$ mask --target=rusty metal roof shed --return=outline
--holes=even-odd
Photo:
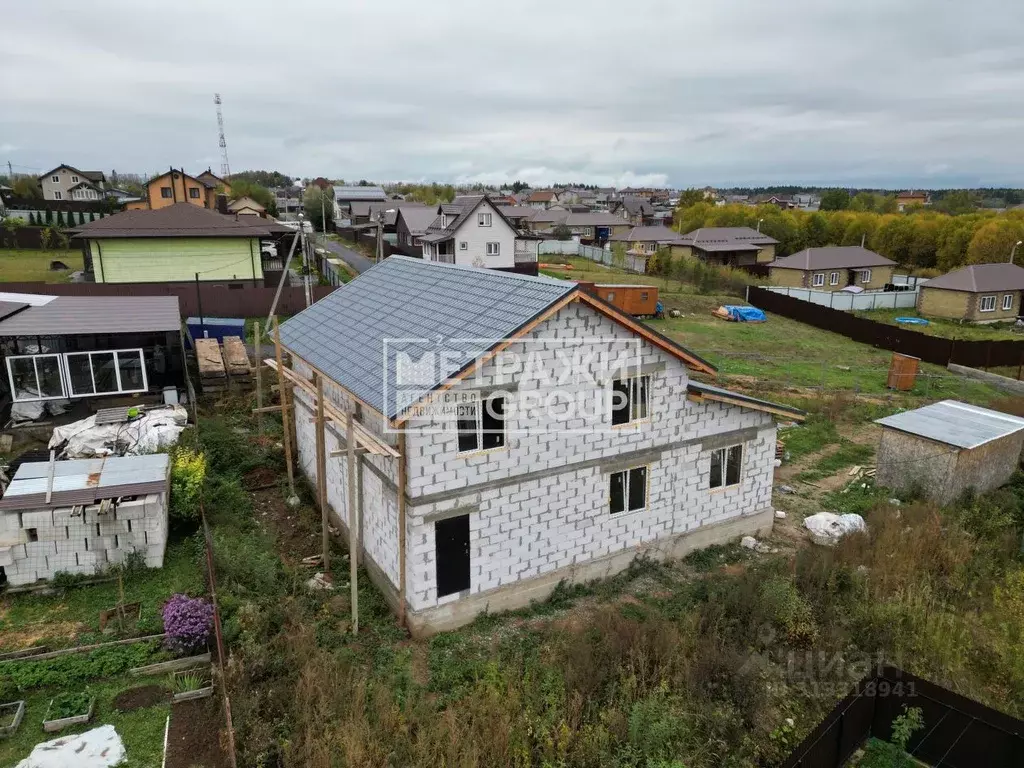
[[[168,487],[169,457],[166,453],[151,455],[67,460],[53,462],[52,489],[50,485],[51,462],[29,462],[21,465],[0,501],[0,512],[91,504],[103,499],[165,492]],[[51,491],[49,504],[46,500],[48,487]]]

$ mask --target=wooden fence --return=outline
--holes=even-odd
[[[954,363],[974,368],[1017,367],[1024,364],[1024,341],[971,341],[947,339],[871,320],[753,286],[748,289],[747,301],[758,308],[793,319],[818,328],[840,334],[855,341],[919,358],[923,361],[943,366]]]
[[[201,307],[207,317],[266,317],[273,301],[276,287],[252,287],[230,288],[226,286],[183,283],[134,283],[112,284],[84,283],[57,284],[12,282],[1,284],[4,292],[41,294],[61,296],[177,296],[182,317],[199,316]],[[275,312],[280,315],[293,315],[305,308],[304,288],[300,287],[284,287]],[[317,301],[335,290],[335,286],[313,286],[313,300]]]
[[[849,696],[842,700],[790,755],[780,768],[840,768],[867,739],[873,737],[888,741],[892,739],[892,723],[908,706],[922,709],[924,727],[911,737],[907,750],[914,758],[934,768],[972,768],[979,765],[988,768],[1019,768],[1024,765],[1024,722],[894,667],[883,667],[878,673],[863,680]]]

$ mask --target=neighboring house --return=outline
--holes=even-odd
[[[673,248],[673,254],[693,255],[709,263],[738,267],[772,262],[775,258],[775,247],[779,241],[750,227],[707,227],[695,230],[680,236],[679,241]]]
[[[244,215],[263,217],[267,216],[266,208],[258,202],[247,196],[244,196],[228,203],[227,207],[229,214]]]
[[[929,202],[928,193],[911,190],[900,192],[896,197],[896,201],[897,207],[900,212],[904,211],[908,206],[917,205],[925,205]]]
[[[802,210],[817,211],[820,207],[820,197],[816,195],[807,193],[801,193],[793,195],[794,206]]]
[[[332,193],[335,204],[335,210],[334,221],[339,222],[351,218],[353,203],[383,202],[388,200],[387,194],[380,186],[332,186]]]
[[[778,285],[827,291],[839,291],[851,285],[865,290],[882,290],[886,284],[891,283],[895,262],[860,246],[827,246],[829,247],[808,248],[789,256],[780,258],[770,263],[770,279]]]
[[[50,200],[91,199],[82,197],[74,198],[70,192],[84,182],[90,185],[101,193],[104,189],[106,184],[106,178],[104,173],[100,171],[82,171],[71,166],[61,165],[38,177],[43,194],[43,199]]]
[[[0,501],[0,564],[8,586],[30,585],[63,573],[93,577],[124,562],[130,553],[141,553],[147,567],[162,567],[168,534],[170,458],[166,452],[148,455],[21,463]]]
[[[921,284],[917,302],[917,309],[921,314],[979,323],[1014,320],[1021,313],[1021,296],[1024,289],[1024,269],[1012,263],[990,263],[971,265],[930,280]]]
[[[714,188],[710,186],[707,186],[701,189],[702,195],[704,200],[711,202],[716,202],[719,196],[718,191]]]
[[[609,213],[594,212],[580,213],[572,212],[561,223],[568,227],[572,235],[584,244],[595,244],[602,245],[617,235],[625,234],[631,230],[630,225],[619,217]]]
[[[92,182],[82,181],[72,187],[68,192],[65,199],[80,201],[95,201],[104,199],[107,196],[102,188]]]
[[[15,404],[54,400],[88,399],[94,408],[102,406],[102,397],[150,396],[161,400],[165,387],[185,391],[185,368],[181,340],[181,320],[176,296],[54,296],[0,293],[0,404],[8,398]]]
[[[789,195],[773,194],[759,195],[755,199],[755,204],[769,204],[774,205],[782,209],[791,209],[798,206],[793,196]]]
[[[441,204],[436,210],[435,220],[421,238],[424,259],[429,261],[506,270],[536,271],[538,250],[536,238],[521,234],[505,216],[483,195],[458,196],[449,204]]]
[[[624,196],[610,203],[609,211],[620,216],[635,226],[641,226],[651,221],[654,213],[654,207],[648,199],[634,196]]]
[[[534,210],[534,214],[528,218],[522,219],[523,226],[532,232],[548,232],[558,225],[563,223],[567,219],[571,212],[566,209],[558,207],[554,207],[544,210]]]
[[[504,205],[497,201],[492,200],[500,209],[503,215],[518,229],[529,228],[529,223],[532,218],[540,212],[538,210],[529,206],[513,205]]]
[[[318,435],[315,375],[320,376],[330,421],[322,436],[328,520],[356,541],[353,554],[416,635],[454,628],[483,613],[517,608],[544,599],[561,583],[580,583],[618,573],[639,557],[679,557],[696,548],[770,530],[775,516],[771,504],[776,435],[773,414],[801,420],[802,412],[694,381],[690,371],[714,372],[706,361],[567,281],[494,272],[393,256],[281,325],[280,339],[292,362],[287,378],[295,382],[294,421],[300,467],[316,484]],[[345,413],[353,413],[353,467],[344,456]],[[582,408],[550,410],[544,405],[560,394]],[[566,349],[582,349],[567,376]],[[424,364],[420,356],[426,348],[444,351]],[[513,353],[530,362],[505,368]],[[402,368],[403,355],[418,359],[413,368]],[[461,404],[457,410],[433,406],[448,402]]]
[[[303,212],[302,190],[295,187],[277,187],[270,190],[274,196],[279,216],[291,218]]]
[[[125,205],[127,210],[157,210],[181,203],[185,203],[201,208],[216,209],[218,190],[226,196],[230,196],[231,188],[229,183],[214,175],[209,169],[198,176],[192,176],[179,169],[172,169],[147,181],[145,198]]]
[[[406,255],[419,258],[423,257],[423,249],[421,238],[427,233],[428,229],[437,217],[437,209],[433,207],[421,206],[405,206],[397,210],[395,227],[397,247]]]
[[[534,190],[527,199],[526,204],[531,207],[543,210],[549,208],[558,203],[558,196],[556,192],[552,190]]]
[[[611,236],[610,241],[625,243],[627,247],[627,252],[634,255],[649,256],[655,253],[659,247],[677,245],[680,241],[679,233],[660,225],[652,225],[650,226],[638,226],[632,227],[621,233]]]
[[[952,400],[947,400],[876,420],[883,428],[876,460],[877,468],[875,483],[899,491],[918,491],[942,505],[957,501],[968,489],[980,494],[1003,486],[1017,470],[1024,442],[1024,419],[1007,414]]]
[[[179,203],[159,210],[131,210],[112,215],[72,230],[74,240],[82,243],[86,271],[97,283],[176,282],[193,282],[197,279],[240,287],[246,285],[263,286],[261,240],[273,240],[293,231],[275,221],[254,216],[229,216],[186,203]]]
[[[557,191],[557,200],[559,204],[566,206],[580,204],[581,200],[579,192],[575,189],[571,188],[567,188]]]

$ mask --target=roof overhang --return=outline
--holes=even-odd
[[[690,381],[687,385],[688,392],[687,396],[689,400],[696,402],[713,402],[761,411],[796,421],[803,421],[807,415],[805,411],[788,406],[774,403],[698,382]]]

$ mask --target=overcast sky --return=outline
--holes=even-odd
[[[1024,185],[1024,3],[1017,0],[788,0],[776,4],[754,0],[558,0],[501,2],[438,0],[333,0],[323,3],[185,0],[170,3],[39,0],[4,4],[0,21],[0,161],[37,174],[63,162],[85,169],[152,172],[174,165],[193,171],[220,166],[213,93],[221,92],[231,168],[279,170],[290,175],[383,180],[579,182],[686,186],[787,183],[911,186]]]

